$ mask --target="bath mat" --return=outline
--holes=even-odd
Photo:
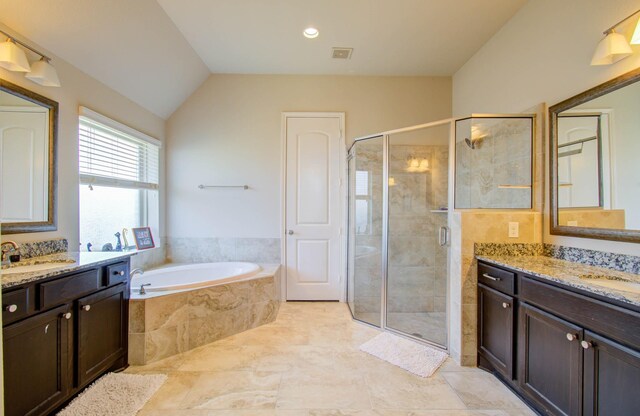
[[[166,375],[158,374],[150,375],[115,373],[108,373],[88,387],[57,415],[62,416],[135,416],[138,412],[167,379]]]
[[[382,333],[358,347],[360,350],[390,363],[419,376],[424,377],[429,377],[444,363],[449,355],[438,349],[422,344],[388,333]]]

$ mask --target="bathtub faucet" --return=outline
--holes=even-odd
[[[145,289],[144,288],[145,286],[149,286],[152,284],[150,283],[140,284],[139,294],[141,295],[145,295],[146,293]]]
[[[132,270],[131,270],[130,274],[130,278],[134,278],[132,277],[137,274],[143,275],[144,274],[144,270],[141,268],[136,268]]]

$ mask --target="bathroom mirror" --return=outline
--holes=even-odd
[[[551,234],[623,241],[640,242],[640,119],[640,68],[550,107]]]
[[[56,230],[56,167],[55,163],[57,135],[58,103],[40,95],[4,80],[0,79],[0,215],[2,234],[10,234]]]

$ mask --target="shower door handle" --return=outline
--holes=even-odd
[[[439,240],[439,244],[440,246],[444,246],[448,245],[449,241],[449,228],[446,226],[441,226],[439,229],[439,234],[438,236]]]

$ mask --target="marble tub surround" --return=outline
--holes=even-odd
[[[258,263],[272,264],[281,262],[281,240],[277,238],[202,238],[180,237],[167,237],[167,261],[175,263],[192,263],[238,261],[244,261]]]
[[[64,273],[72,272],[85,267],[99,266],[119,258],[126,258],[135,253],[128,252],[67,252],[32,258],[24,262],[14,263],[13,268],[20,267],[24,265],[52,263],[60,265],[58,266],[44,270],[30,272],[10,273],[2,273],[2,289],[55,276]]]
[[[610,269],[582,264],[545,256],[533,256],[477,255],[477,259],[500,266],[511,268],[533,276],[565,285],[574,288],[610,298],[640,308],[640,275],[616,271]],[[635,291],[628,291],[615,288],[599,286],[593,282],[600,277],[609,280],[635,283],[636,287]]]
[[[280,277],[280,265],[262,265],[262,272],[244,280],[198,289],[173,292],[148,293],[144,299],[134,298],[130,301],[129,334],[129,359],[131,364],[139,365],[151,363],[271,322],[276,318],[279,309]]]
[[[18,254],[20,254],[22,260],[37,257],[60,253],[64,253],[68,251],[68,243],[67,239],[61,238],[56,239],[38,241],[21,243],[19,243]],[[5,238],[11,240],[10,235]]]

